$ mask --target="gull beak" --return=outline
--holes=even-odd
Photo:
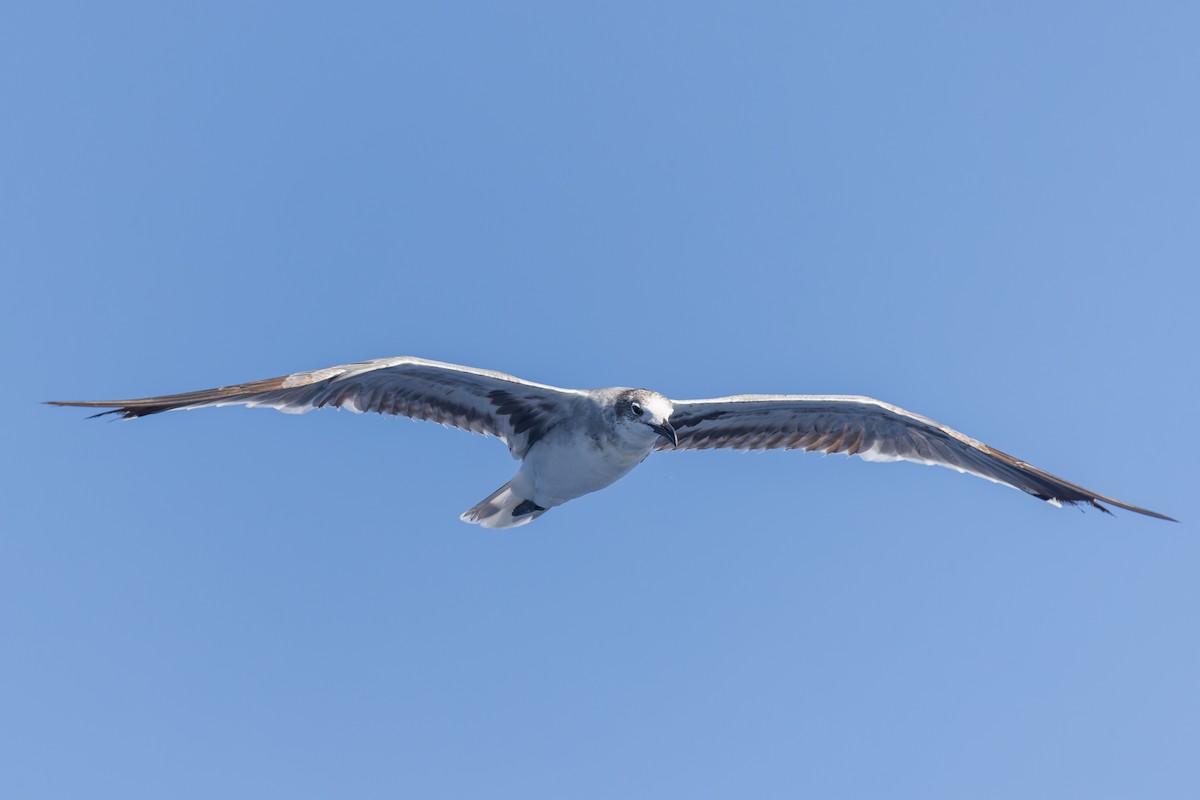
[[[672,425],[667,421],[661,424],[646,423],[663,438],[671,442],[673,446],[678,446],[678,437],[676,432]]]

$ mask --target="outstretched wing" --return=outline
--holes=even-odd
[[[1100,495],[1039,469],[929,419],[864,396],[740,395],[714,399],[675,401],[671,422],[678,433],[678,449],[799,449],[856,455],[871,461],[905,461],[949,467],[1025,491],[1051,503],[1087,504],[1108,512],[1098,501],[1149,516],[1174,521],[1163,515]],[[673,449],[668,443],[660,442],[657,449]]]
[[[546,430],[569,413],[572,401],[585,393],[530,382],[502,373],[410,357],[395,357],[366,361],[207,390],[140,399],[103,401],[50,401],[53,405],[111,408],[97,415],[116,414],[131,418],[173,410],[227,405],[264,406],[296,414],[327,406],[347,409],[357,413],[374,412],[437,422],[474,432],[496,436],[506,442],[515,458],[523,458],[530,447]]]

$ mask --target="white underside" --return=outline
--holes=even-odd
[[[513,487],[516,492],[547,509],[584,495],[607,487],[636,467],[650,453],[650,447],[640,450],[628,450],[612,446],[597,448],[592,441],[581,436],[572,436],[567,438],[542,440],[531,448],[513,482]]]

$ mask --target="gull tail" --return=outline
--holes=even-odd
[[[473,524],[478,524],[485,528],[508,528],[520,526],[529,522],[545,513],[547,509],[538,506],[533,501],[517,496],[513,489],[513,481],[511,481],[460,516],[461,521]]]

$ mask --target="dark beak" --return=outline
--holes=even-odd
[[[660,425],[658,424],[646,423],[663,438],[671,442],[673,446],[678,446],[678,437],[676,431],[670,423],[667,421]]]

